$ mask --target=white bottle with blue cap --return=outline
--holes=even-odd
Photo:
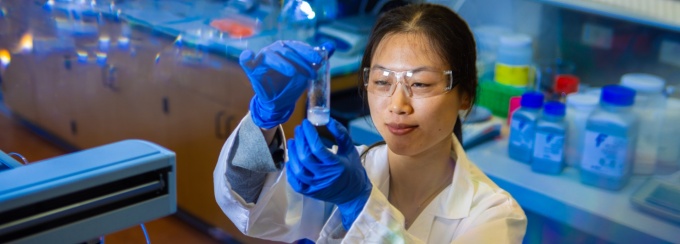
[[[546,103],[543,109],[542,115],[537,122],[534,143],[533,158],[531,163],[532,171],[549,174],[557,174],[561,173],[564,166],[564,155],[565,141],[566,125],[564,119],[566,106],[560,102],[552,101]]]
[[[539,92],[527,92],[522,95],[520,104],[520,108],[513,113],[510,124],[510,130],[508,150],[509,157],[515,160],[525,163],[530,163],[532,158],[536,123],[542,106],[543,105],[544,95]]]
[[[637,117],[632,111],[636,92],[629,88],[618,85],[609,85],[602,88],[599,107],[587,118],[583,152],[580,167],[580,179],[582,183],[612,190],[617,190],[625,186],[631,174],[637,133]]]

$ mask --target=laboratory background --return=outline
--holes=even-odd
[[[0,0],[0,243],[37,241],[119,243],[270,243],[241,235],[214,200],[212,173],[223,143],[247,112],[254,91],[238,63],[238,55],[245,49],[256,51],[278,39],[302,40],[315,47],[330,40],[337,48],[328,61],[330,84],[321,88],[331,102],[323,104],[333,118],[346,125],[355,143],[369,145],[382,140],[368,116],[368,108],[357,92],[359,65],[373,23],[381,12],[409,3],[424,2],[443,4],[465,18],[476,37],[479,86],[477,103],[463,123],[463,145],[471,161],[517,200],[529,219],[524,243],[680,243],[680,92],[675,91],[680,82],[680,1],[674,0],[304,0]],[[290,120],[282,128],[291,137],[295,126],[308,116],[308,96],[302,95]]]

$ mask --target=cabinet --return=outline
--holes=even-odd
[[[253,242],[257,240],[243,236],[222,212],[214,198],[212,174],[223,144],[244,116],[248,113],[250,100],[254,94],[250,83],[236,61],[213,53],[203,52],[197,49],[173,47],[173,37],[159,36],[148,30],[140,28],[131,28],[130,46],[118,46],[113,36],[108,49],[104,50],[91,40],[76,40],[74,50],[54,51],[17,57],[12,62],[7,71],[2,89],[6,103],[13,113],[77,148],[88,148],[128,138],[145,139],[159,144],[175,152],[177,157],[177,200],[180,209],[213,227],[220,229],[242,241]],[[305,116],[306,97],[302,96],[297,102],[296,109],[289,122],[283,125],[286,135],[292,138],[294,129]],[[356,75],[334,78],[334,90],[352,88],[356,83]],[[118,29],[122,23],[109,23],[106,28]],[[96,61],[105,57],[105,63]],[[86,54],[87,62],[81,61]]]
[[[639,1],[613,0],[535,0],[543,3],[574,10],[623,20],[635,23],[642,23],[651,26],[673,31],[680,31],[680,15],[677,14],[680,9],[680,1],[655,0]]]
[[[75,51],[53,52],[41,55],[29,55],[15,60],[8,70],[3,88],[7,104],[13,113],[43,129],[62,140],[78,148],[88,148],[128,138],[138,138],[155,142],[174,151],[177,156],[177,174],[178,204],[180,208],[193,216],[242,240],[255,241],[242,235],[222,212],[214,200],[212,173],[223,143],[247,112],[250,99],[253,94],[250,84],[236,62],[206,53],[215,66],[203,66],[184,63],[160,67],[154,60],[159,48],[148,46],[132,51],[124,49],[110,49],[105,63],[96,63],[97,50],[78,50],[87,54],[88,62],[79,62]],[[304,115],[304,99],[300,99],[301,106],[290,122],[298,125]]]

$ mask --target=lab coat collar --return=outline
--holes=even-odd
[[[472,203],[474,191],[470,173],[470,163],[460,143],[452,133],[453,147],[451,157],[456,159],[456,163],[454,173],[452,180],[452,185],[446,188],[444,193],[435,198],[432,203],[427,206],[416,220],[423,218],[432,218],[435,216],[450,219],[460,219],[468,216]],[[389,166],[387,160],[387,146],[383,145],[376,150],[377,155],[384,155],[385,159],[379,167],[386,170],[381,170],[370,172],[376,174],[370,178],[377,179],[377,188],[387,197],[389,193]]]
[[[436,216],[451,219],[461,219],[469,216],[469,212],[471,208],[474,192],[474,186],[472,182],[470,171],[470,163],[460,143],[454,135],[452,135],[453,145],[453,149],[451,153],[451,157],[456,159],[456,163],[451,186],[447,187],[444,193],[439,195],[434,201],[434,204],[430,204],[423,212],[427,212]]]
[[[390,180],[389,170],[387,146],[383,145],[376,148],[376,155],[381,155],[374,158],[380,158],[380,156],[384,157],[384,160],[376,160],[376,162],[379,162],[378,169],[384,169],[382,170],[374,170],[367,173],[372,174],[370,173],[376,174],[369,178],[375,179],[379,179],[375,182],[377,183],[377,188],[382,192],[384,196],[389,197],[389,178]]]

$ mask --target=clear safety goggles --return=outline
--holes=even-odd
[[[382,97],[391,97],[394,93],[398,84],[400,84],[408,96],[415,99],[424,98],[440,95],[446,93],[451,90],[454,86],[451,70],[443,71],[437,71],[422,69],[418,70],[396,71],[376,67],[372,68],[365,67],[363,70],[364,80],[364,85],[369,93]]]

